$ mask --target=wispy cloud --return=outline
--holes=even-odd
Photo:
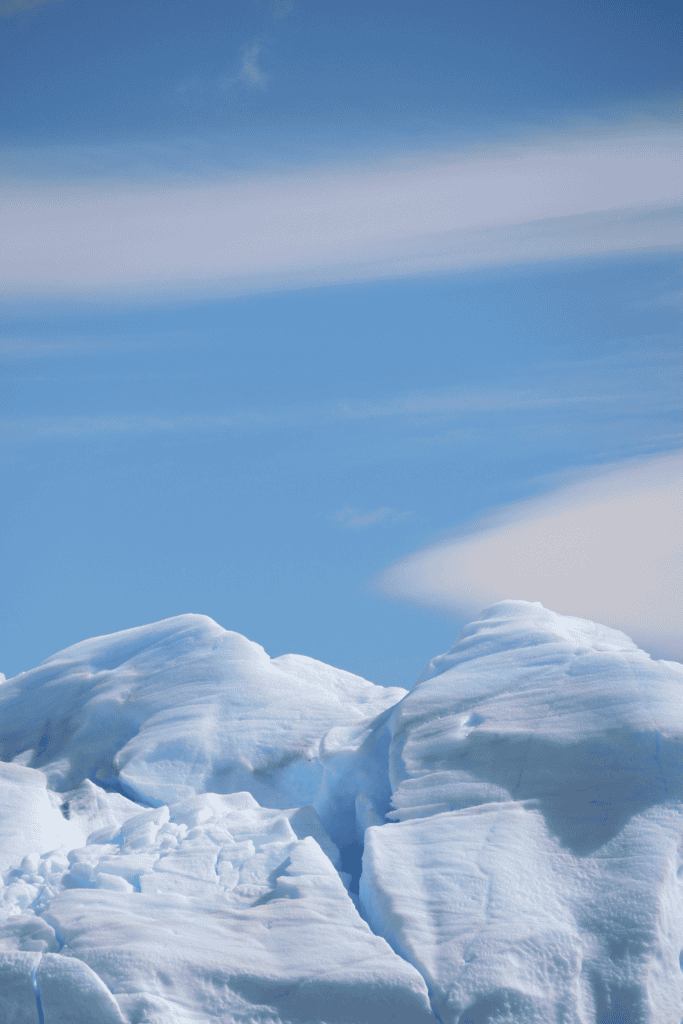
[[[262,43],[257,40],[243,47],[240,68],[235,76],[224,81],[227,86],[240,82],[249,87],[264,90],[267,85],[269,78],[259,66],[259,56],[262,50]]]
[[[36,440],[61,440],[69,438],[83,438],[98,435],[109,435],[163,433],[193,430],[239,429],[269,425],[269,416],[255,412],[237,412],[233,414],[203,415],[172,415],[138,413],[112,414],[97,416],[81,416],[77,415],[16,418],[7,418],[0,420],[0,440],[6,443]]]
[[[268,5],[272,16],[275,21],[285,19],[293,10],[294,6],[293,0],[270,0]]]
[[[259,35],[250,42],[242,46],[238,69],[206,79],[200,75],[191,75],[183,79],[177,86],[175,91],[179,94],[193,93],[198,90],[204,93],[208,90],[212,92],[229,90],[238,84],[253,90],[265,91],[271,77],[261,68],[260,59],[265,43],[272,42],[273,28],[272,23],[270,29]],[[295,8],[292,0],[271,0],[262,6],[259,0],[251,1],[268,13],[273,22],[280,22],[289,16]]]
[[[539,601],[554,610],[593,619],[623,630],[641,644],[662,656],[683,659],[683,503],[683,451],[619,464],[584,473],[540,499],[511,505],[472,525],[469,532],[409,556],[385,572],[377,582],[385,594],[454,611],[469,617],[496,600],[509,598]]]
[[[62,2],[62,0],[3,0],[0,3],[0,17],[7,18],[19,13],[23,13],[48,4]]]
[[[1,192],[3,249],[0,255],[0,292],[8,297],[91,296],[222,296],[335,282],[455,271],[480,266],[682,248],[683,244],[683,184],[677,169],[683,157],[682,133],[663,129],[601,138],[558,138],[527,146],[491,146],[460,154],[402,157],[377,165],[334,170],[325,167],[276,176],[162,185],[110,182],[106,190],[81,184],[9,183]],[[256,64],[245,75],[260,75]]]
[[[673,308],[683,307],[683,289],[679,289],[677,290],[672,290],[661,294],[650,304]]]
[[[207,413],[147,412],[118,414],[115,410],[97,417],[67,416],[0,419],[0,431],[6,440],[18,441],[133,432],[310,428],[347,424],[351,428],[387,420],[399,446],[470,443],[478,436],[500,430],[500,418],[504,416],[508,432],[516,422],[525,432],[528,415],[534,418],[534,431],[552,435],[583,429],[595,433],[600,424],[616,425],[626,416],[649,450],[674,445],[682,431],[671,433],[672,417],[681,417],[681,354],[677,338],[655,336],[636,339],[607,358],[541,363],[505,382],[495,379],[475,387],[459,386],[441,390],[401,393],[374,400],[339,399],[316,403],[236,409]],[[72,356],[106,357],[123,352],[150,351],[160,346],[179,348],[199,341],[196,335],[183,331],[129,335],[0,339],[0,355],[8,368],[60,360],[60,373],[69,377]],[[653,439],[652,431],[664,427],[669,433]],[[217,340],[210,331],[204,340],[212,346]],[[89,373],[96,374],[98,365],[90,362]],[[409,442],[405,431],[415,434]]]
[[[212,78],[207,79],[199,75],[191,75],[184,78],[176,85],[175,92],[180,95],[191,95],[197,92],[205,97],[209,94],[221,93],[240,85],[250,89],[265,91],[270,77],[263,71],[259,64],[259,57],[263,48],[263,42],[258,39],[242,47],[238,68]]]
[[[77,415],[0,418],[0,440],[7,442],[83,437],[106,434],[231,430],[327,426],[339,423],[388,419],[414,419],[424,417],[433,422],[448,422],[463,412],[490,411],[493,407],[489,399],[479,403],[454,395],[450,401],[443,394],[436,403],[430,395],[398,396],[392,401],[375,403],[336,402],[306,406],[300,405],[277,408],[236,410],[228,413],[205,414],[143,413],[108,414],[94,417]],[[53,354],[77,354],[78,347]],[[516,408],[511,399],[505,401],[505,409]],[[34,349],[26,358],[38,357]],[[532,407],[526,397],[524,408]]]
[[[131,353],[154,349],[161,346],[166,350],[191,343],[196,345],[198,338],[197,333],[184,330],[171,331],[99,335],[93,334],[50,335],[42,337],[0,336],[0,356],[8,362],[16,363],[60,359],[83,355],[94,357],[123,353]],[[202,340],[214,340],[214,335],[210,334]]]
[[[334,521],[346,528],[357,530],[380,524],[390,524],[404,521],[413,514],[407,511],[399,511],[385,506],[372,511],[366,512],[347,506],[340,510],[332,517]]]

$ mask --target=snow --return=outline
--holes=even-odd
[[[306,657],[289,655],[271,660],[260,646],[201,615],[183,615],[152,625],[82,642],[46,660],[40,667],[5,682],[0,692],[0,708],[9,728],[3,731],[2,746],[5,759],[32,749],[31,767],[40,768],[57,792],[66,792],[88,778],[107,787],[115,785],[130,798],[157,805],[177,801],[200,792],[250,791],[264,804],[308,804],[318,791],[322,772],[317,756],[320,740],[330,728],[371,719],[405,694],[405,690],[388,690]]]
[[[300,655],[270,659],[261,647],[199,615],[187,615],[77,644],[0,687],[0,1023],[25,1024],[373,1024],[377,1022],[463,1024],[681,1024],[683,1010],[683,665],[652,660],[620,632],[525,602],[505,600],[463,630],[451,651],[432,660],[413,690],[387,689]]]

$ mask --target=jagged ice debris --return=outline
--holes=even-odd
[[[303,656],[268,657],[261,647],[201,616],[187,615],[74,645],[0,687],[0,1024],[421,1024],[682,1024],[683,1006],[683,665],[652,660],[622,633],[518,600],[495,604],[463,631],[450,652],[434,659],[411,691],[383,688]]]

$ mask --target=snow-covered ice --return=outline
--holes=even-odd
[[[432,660],[413,690],[387,689],[300,655],[270,659],[261,647],[201,616],[187,615],[77,644],[0,686],[0,1024],[418,1024],[435,1019],[447,1024],[682,1024],[683,1011],[683,665],[652,660],[620,632],[523,602],[507,600],[492,607],[462,631],[451,651]]]

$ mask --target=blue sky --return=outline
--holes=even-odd
[[[386,684],[410,686],[430,657],[448,647],[484,595],[544,599],[627,630],[656,653],[680,658],[680,514],[659,515],[680,482],[683,193],[680,174],[681,16],[674,4],[477,2],[365,3],[148,0],[144,3],[0,0],[3,149],[0,364],[3,512],[1,669],[10,676],[77,640],[185,612],[201,612],[263,644],[270,653],[304,652]],[[529,501],[557,495],[545,546],[563,553],[550,590],[538,575],[498,573],[500,521],[509,550],[520,544],[519,524],[540,522]],[[474,569],[464,573],[462,537],[478,536]],[[605,558],[579,556],[586,527]],[[574,506],[588,509],[581,527],[561,517]],[[575,487],[603,481],[577,504]],[[521,592],[496,594],[496,576]]]

